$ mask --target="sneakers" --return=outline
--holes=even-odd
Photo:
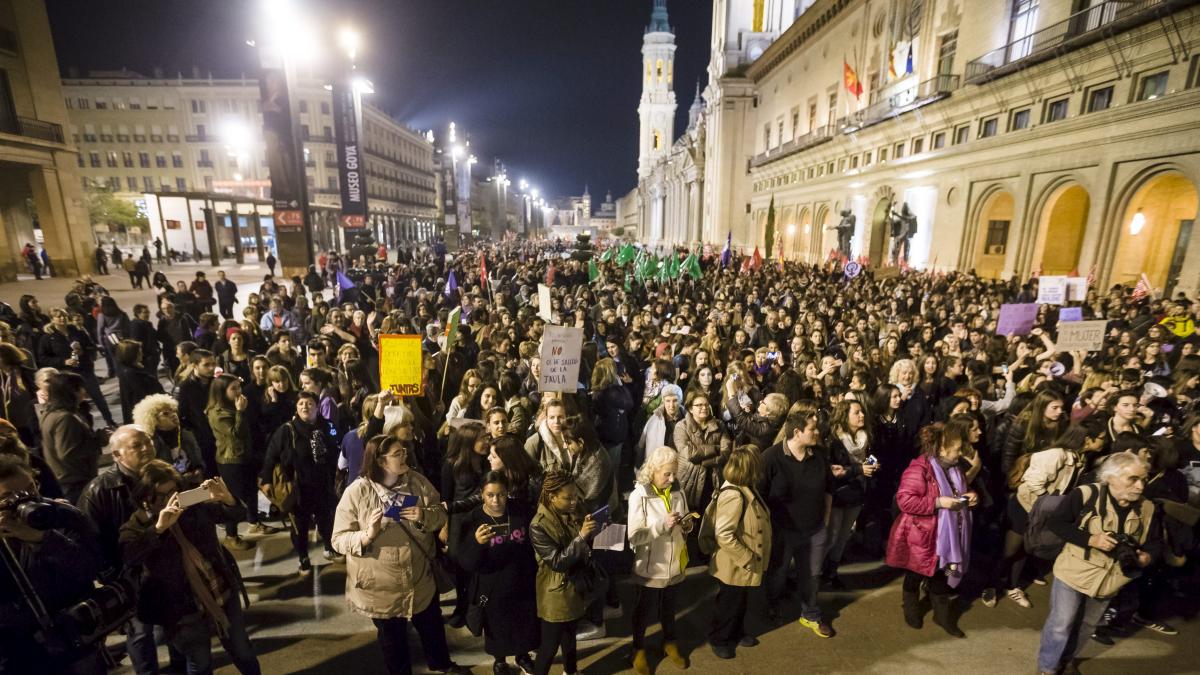
[[[577,641],[583,641],[601,639],[607,636],[606,629],[603,625],[597,626],[587,622],[581,622],[576,633],[576,637]]]
[[[262,524],[263,523],[256,523],[249,525],[248,534],[257,535],[268,535],[277,533],[281,530],[277,528]]]
[[[1132,622],[1134,625],[1154,631],[1163,635],[1173,636],[1178,634],[1178,630],[1168,624],[1148,620],[1135,613],[1132,618]]]
[[[1007,591],[1007,597],[1018,605],[1024,608],[1031,608],[1032,604],[1023,590],[1018,588],[1014,588]]]
[[[312,567],[310,560],[307,558],[302,558],[299,563],[299,575],[302,577],[307,577],[311,573]]]
[[[228,549],[234,551],[244,551],[252,549],[256,546],[254,543],[246,541],[239,536],[234,536],[232,537],[226,536],[223,541],[224,546]]]
[[[325,549],[323,556],[328,561],[334,563],[344,563],[346,557],[331,549]]]
[[[830,638],[834,636],[834,632],[831,626],[824,621],[814,621],[802,618],[798,620],[800,625],[813,631],[818,637],[825,638]]]
[[[752,636],[747,635],[742,637],[739,642],[739,646],[748,648],[757,646],[759,644],[759,640]]]
[[[534,675],[535,669],[535,665],[533,660],[529,654],[521,654],[516,657],[515,661],[518,667],[523,671],[525,675]]]
[[[1035,584],[1041,586],[1046,586],[1047,582],[1044,578],[1040,577],[1036,577],[1031,581]]]
[[[985,607],[994,608],[997,604],[998,599],[996,590],[993,588],[986,588],[981,595],[981,601]]]

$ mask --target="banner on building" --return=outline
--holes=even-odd
[[[362,129],[362,111],[349,74],[334,81],[332,93],[332,111],[334,119],[341,204],[340,223],[343,229],[365,229],[367,217],[367,192],[360,134]]]
[[[582,337],[582,328],[547,325],[543,334],[540,357],[542,365],[541,376],[539,380],[539,391],[545,392],[552,391],[573,393],[577,391],[581,358]]]
[[[271,184],[271,196],[274,212],[274,221],[277,232],[303,230],[302,200],[302,183],[305,179],[301,172],[300,150],[294,134],[287,79],[282,63],[268,63],[264,58],[259,79],[264,143]]]
[[[421,395],[423,391],[422,370],[423,366],[422,337],[417,335],[381,335],[379,341],[380,389],[390,389],[395,395]]]

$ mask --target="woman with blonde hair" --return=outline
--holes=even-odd
[[[764,471],[759,449],[750,445],[742,445],[731,453],[722,473],[724,480],[719,490],[713,526],[716,548],[709,563],[709,572],[718,582],[713,621],[709,634],[709,643],[715,655],[722,659],[733,659],[737,646],[752,647],[758,644],[758,639],[745,633],[744,626],[749,590],[762,584],[770,556],[772,536],[770,514],[756,487],[762,482]]]
[[[676,587],[684,580],[688,561],[686,538],[693,528],[694,522],[688,511],[687,500],[675,479],[680,457],[673,448],[662,446],[649,453],[637,476],[637,484],[629,496],[628,519],[628,538],[635,557],[633,569],[636,599],[633,615],[633,669],[639,675],[649,675],[650,671],[644,646],[646,629],[656,614],[662,630],[663,649],[669,660],[681,668],[687,668],[688,662],[682,655],[675,640],[675,605]]]
[[[198,478],[203,467],[201,453],[197,440],[190,430],[181,427],[178,410],[179,404],[174,397],[164,394],[154,394],[144,398],[135,405],[132,411],[132,423],[139,426],[150,435],[154,443],[156,458],[166,462],[187,478]]]

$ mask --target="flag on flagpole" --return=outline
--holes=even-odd
[[[723,268],[728,267],[732,255],[731,238],[732,234],[730,230],[727,235],[727,241],[721,255],[721,267]]]
[[[486,266],[486,254],[481,252],[480,261],[480,279],[481,287],[486,288],[487,286],[488,278]]]
[[[1134,288],[1131,298],[1135,301],[1139,301],[1150,295],[1152,291],[1151,283],[1145,273],[1142,273],[1139,278],[1137,283]]]
[[[588,267],[588,271],[589,283],[594,282],[600,277],[600,273],[599,269],[596,264],[595,259],[589,260]]]
[[[691,253],[683,264],[683,271],[697,281],[702,278],[702,270],[700,266],[698,257],[695,253]]]
[[[762,264],[763,260],[758,247],[756,246],[753,253],[751,265],[751,268],[756,270],[760,268]]]
[[[681,270],[680,260],[677,252],[673,251],[670,254],[670,260],[668,268],[668,274],[672,280],[679,278]]]
[[[905,75],[910,74],[914,72],[913,65],[913,49],[911,41],[908,46],[907,53],[906,63],[905,68]]]
[[[451,270],[449,274],[444,293],[445,297],[450,298],[453,292],[457,290],[459,286],[456,277],[454,270]]]
[[[859,80],[856,72],[852,66],[844,59],[844,85],[847,91],[857,98],[863,93],[863,86]]]
[[[601,254],[600,261],[605,263],[610,261],[613,255],[613,248],[608,248]]]

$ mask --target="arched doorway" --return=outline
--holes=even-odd
[[[1146,274],[1152,286],[1169,292],[1176,284],[1183,265],[1197,212],[1198,202],[1197,190],[1191,181],[1182,175],[1172,172],[1157,175],[1149,180],[1136,191],[1117,225],[1120,229],[1119,239],[1109,278],[1110,283],[1134,284],[1142,272]]]
[[[777,258],[782,253],[785,258],[792,258],[796,228],[795,223],[795,214],[796,210],[794,206],[785,206],[779,212],[779,216],[776,221],[774,234],[776,241],[772,243],[772,255]]]
[[[876,204],[872,212],[871,221],[871,234],[869,252],[870,265],[881,267],[886,263],[888,251],[887,244],[890,228],[890,217],[891,198],[881,198]]]
[[[1090,198],[1086,189],[1075,182],[1056,188],[1043,206],[1039,220],[1038,236],[1032,258],[1033,270],[1040,270],[1045,275],[1065,275],[1077,270],[1090,207]]]
[[[798,218],[797,231],[794,240],[794,250],[796,259],[808,262],[811,250],[812,228],[812,210],[805,206],[801,211]]]
[[[985,278],[1000,278],[1003,272],[1007,250],[1008,238],[1014,214],[1014,199],[1010,192],[999,190],[988,196],[980,211],[977,221],[977,238],[979,242],[975,255],[974,268],[979,276]]]
[[[810,256],[810,262],[820,262],[824,261],[829,249],[833,247],[836,243],[826,246],[827,238],[832,237],[833,241],[836,242],[836,236],[831,232],[827,232],[826,229],[829,224],[830,217],[831,212],[828,206],[822,206],[818,209],[815,221],[812,226],[813,230],[811,237],[811,242],[817,242],[816,249],[811,251]]]

